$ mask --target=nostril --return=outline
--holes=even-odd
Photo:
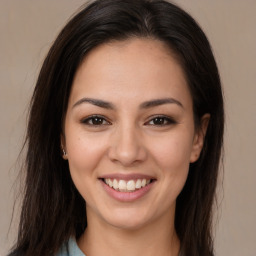
[[[140,146],[136,145],[131,146],[123,145],[119,145],[116,147],[112,147],[110,148],[108,153],[109,157],[112,161],[121,163],[124,166],[129,166],[139,162],[145,161],[147,157],[147,154],[145,149]]]

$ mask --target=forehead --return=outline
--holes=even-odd
[[[190,95],[183,70],[176,57],[166,45],[166,44],[158,40],[133,38],[125,41],[116,41],[98,46],[88,54],[76,72],[71,91],[70,100],[73,101],[81,97],[108,97],[108,101],[116,96],[128,100],[131,98],[135,101],[138,97],[143,98],[157,98],[166,96],[190,99]]]

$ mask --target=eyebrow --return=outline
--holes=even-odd
[[[183,106],[181,102],[173,98],[165,98],[161,99],[156,99],[148,101],[145,102],[140,105],[140,108],[145,109],[145,108],[149,108],[162,105],[167,104],[175,104],[183,108]]]
[[[181,102],[173,98],[165,98],[161,99],[156,99],[147,101],[140,104],[139,108],[141,109],[145,109],[149,108],[166,104],[175,104],[183,108],[183,106]],[[99,99],[87,98],[82,98],[73,105],[73,108],[84,103],[88,103],[99,107],[107,109],[111,109],[111,110],[115,109],[114,105],[112,103],[104,101]]]
[[[113,104],[102,100],[90,98],[82,98],[73,105],[73,108],[84,103],[89,103],[96,106],[107,109],[114,109],[114,105]]]

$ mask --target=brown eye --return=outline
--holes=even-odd
[[[172,119],[168,117],[164,116],[158,116],[152,119],[148,122],[146,123],[149,125],[157,126],[161,126],[175,124],[176,122]]]
[[[166,124],[166,119],[162,117],[158,117],[152,120],[152,121],[154,125],[161,125]]]
[[[105,125],[109,125],[110,124],[104,117],[100,116],[92,116],[90,117],[89,117],[83,120],[82,121],[83,124],[97,126]]]

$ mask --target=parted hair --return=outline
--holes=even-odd
[[[71,18],[59,34],[50,49],[43,63],[34,91],[30,106],[28,124],[25,144],[26,152],[25,166],[22,170],[25,174],[24,193],[17,241],[8,256],[39,256],[54,255],[63,243],[72,236],[79,238],[86,228],[87,224],[86,215],[86,203],[77,190],[72,181],[67,161],[63,160],[60,147],[61,143],[60,138],[72,84],[76,71],[87,54],[94,48],[107,42],[124,40],[132,38],[150,38],[162,41],[174,52],[184,72],[193,101],[193,108],[195,124],[199,128],[200,118],[206,113],[210,113],[210,119],[202,151],[199,160],[190,165],[189,173],[185,186],[177,199],[175,219],[175,228],[181,243],[180,256],[214,256],[212,226],[213,208],[216,196],[216,189],[222,152],[224,120],[223,98],[220,79],[216,63],[209,43],[203,31],[191,16],[175,5],[169,2],[161,0],[98,0],[83,6],[79,12]]]

